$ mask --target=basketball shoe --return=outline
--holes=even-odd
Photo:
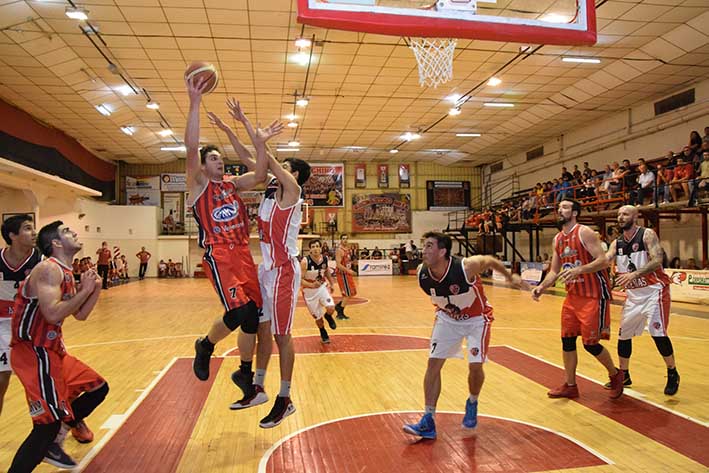
[[[571,399],[579,397],[578,385],[570,386],[566,383],[561,386],[553,389],[548,392],[548,397],[553,398],[567,398]]]
[[[668,368],[667,382],[664,390],[664,394],[669,395],[673,395],[677,393],[679,386],[680,381],[680,377],[676,369],[670,371]]]
[[[631,378],[629,374],[629,370],[622,370],[624,373],[624,378],[623,383],[624,387],[630,387],[632,386],[632,382]],[[605,390],[606,389],[611,389],[611,382],[609,382],[604,385]]]
[[[471,402],[469,398],[466,402],[465,411],[465,415],[463,419],[462,424],[463,428],[470,429],[475,429],[477,425],[477,415],[478,401]]]
[[[200,337],[195,341],[195,357],[193,361],[193,370],[198,379],[205,381],[209,378],[209,371],[210,359],[214,349],[212,344],[211,348],[204,347],[204,338]]]
[[[94,435],[87,425],[83,419],[77,422],[76,426],[71,428],[71,432],[73,437],[80,443],[89,443],[93,441]]]
[[[243,394],[245,398],[250,396],[252,391],[254,372],[248,374],[239,369],[232,373],[231,378],[234,383],[241,389]]]
[[[260,427],[265,429],[272,428],[278,425],[288,416],[292,414],[296,411],[295,407],[289,397],[285,397],[277,396],[274,405],[268,415],[262,419],[259,424]]]
[[[609,395],[611,399],[616,399],[622,396],[624,385],[624,374],[622,370],[618,369],[616,374],[612,376],[609,376],[611,386]]]
[[[329,326],[332,330],[336,329],[337,325],[331,314],[326,313],[325,315],[324,313],[324,317],[327,322]]]
[[[53,443],[51,443],[42,461],[58,468],[67,469],[72,469],[78,465],[63,449],[63,443],[69,430],[69,425],[62,423],[60,430]]]
[[[436,432],[435,422],[432,414],[428,413],[423,415],[420,421],[415,424],[406,424],[402,427],[404,432],[412,435],[421,437],[425,439],[435,439],[437,435]]]
[[[262,386],[256,385],[252,385],[249,395],[231,404],[229,408],[232,410],[237,410],[244,409],[262,404],[268,402],[268,397],[264,390]]]

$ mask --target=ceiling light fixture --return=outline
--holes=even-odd
[[[174,151],[185,152],[186,150],[186,146],[182,145],[183,146],[173,146],[161,147],[160,150],[163,151],[171,151],[176,152]]]
[[[291,56],[291,60],[296,63],[302,66],[307,66],[310,61],[310,55],[304,52],[299,52]]]
[[[158,134],[163,137],[167,137],[173,135],[173,131],[170,129],[165,129],[158,131]]]
[[[287,125],[288,127],[293,128],[294,128],[298,127],[298,123],[294,121],[290,121]]]
[[[288,146],[291,147],[299,147],[300,145],[301,144],[297,141],[293,140],[293,141],[288,142]]]
[[[461,111],[459,107],[453,107],[455,108],[451,108],[448,113],[451,116],[456,116],[461,114]]]
[[[496,77],[492,77],[488,80],[487,85],[490,86],[496,86],[502,83],[501,79],[500,79]]]
[[[295,46],[299,48],[308,48],[312,45],[312,41],[310,39],[306,38],[297,38],[295,41]]]
[[[298,117],[294,114],[288,114],[290,115],[286,115],[284,118],[288,119],[289,121],[293,121],[297,119]]]
[[[406,141],[410,141],[420,139],[421,135],[418,133],[407,132],[402,135],[401,136],[400,138]]]
[[[569,23],[573,21],[573,18],[571,18],[567,15],[563,15],[556,13],[548,13],[540,18],[540,22],[541,21],[552,23]]]
[[[483,104],[483,105],[487,107],[502,108],[510,108],[514,107],[514,104],[510,103],[494,102],[488,102]]]
[[[562,60],[563,62],[574,63],[586,63],[597,64],[602,63],[600,59],[593,58],[571,57],[563,57]]]
[[[111,107],[107,104],[100,104],[95,106],[98,112],[105,116],[110,116],[112,112]]]
[[[478,133],[457,133],[456,136],[459,137],[479,137],[482,135]]]
[[[399,150],[397,149],[392,149],[388,151],[390,152],[388,153],[395,154],[399,152]]]
[[[296,105],[300,107],[305,107],[309,104],[309,100],[305,98],[301,98],[296,100]]]
[[[125,126],[121,127],[121,129],[122,132],[129,136],[132,136],[135,132],[136,131],[135,127],[129,126]]]
[[[146,107],[149,109],[156,110],[160,108],[159,104],[151,101],[146,104]]]
[[[454,104],[458,103],[462,96],[459,94],[452,94],[446,97],[445,96],[445,100],[449,102]]]
[[[80,20],[88,20],[88,11],[84,9],[67,7],[65,11],[66,16],[73,19]]]
[[[133,94],[133,89],[129,86],[127,85],[123,85],[118,87],[115,89],[123,95],[123,96],[127,96]]]
[[[289,147],[287,148],[276,148],[276,151],[281,152],[296,152],[301,150],[298,148],[293,147]]]

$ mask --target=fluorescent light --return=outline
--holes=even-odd
[[[160,150],[163,151],[181,152],[185,152],[186,150],[186,146],[182,145],[183,146],[173,146],[161,147]]]
[[[309,100],[305,98],[301,98],[296,100],[296,105],[300,107],[305,107],[309,104]]]
[[[298,127],[298,123],[294,121],[292,121],[288,123],[287,126],[291,128],[294,128]]]
[[[397,149],[391,149],[389,152],[389,153],[394,154],[398,153],[400,151]]]
[[[288,144],[289,147],[297,147],[301,144],[299,142],[294,140],[295,141],[290,141]]]
[[[510,103],[494,102],[490,102],[492,103],[484,103],[483,105],[487,107],[507,108],[511,108],[514,107],[514,104]]]
[[[566,15],[562,15],[555,13],[548,13],[540,18],[540,22],[541,21],[552,23],[571,23],[574,19]]]
[[[305,66],[310,62],[310,55],[304,52],[300,52],[291,56],[291,60],[296,63],[300,65]]]
[[[401,136],[400,138],[406,141],[410,141],[415,140],[421,138],[421,134],[415,133],[407,132],[402,135]]]
[[[448,113],[451,116],[456,116],[461,114],[461,112],[460,108],[456,107],[452,108],[451,108]]]
[[[490,86],[496,86],[502,83],[501,79],[500,79],[496,77],[492,77],[488,80],[487,85]]]
[[[123,95],[123,96],[127,96],[133,94],[133,91],[131,87],[127,85],[123,85],[118,87],[115,89]]]
[[[158,134],[163,137],[167,137],[173,135],[173,131],[170,129],[164,129],[160,131],[159,130]]]
[[[306,48],[310,47],[312,43],[310,39],[304,38],[297,38],[295,41],[295,46],[299,48]]]
[[[576,63],[588,63],[597,64],[601,63],[601,59],[592,58],[570,57],[563,57],[562,60],[563,62]]]
[[[452,94],[446,97],[445,96],[445,100],[454,104],[455,104],[460,100],[462,96],[459,94]]]
[[[478,133],[457,133],[456,136],[459,137],[479,137],[482,135]]]
[[[95,107],[99,112],[100,113],[105,116],[110,116],[112,112],[111,107],[107,104],[99,104],[101,105],[96,105]]]
[[[122,132],[129,136],[132,136],[135,132],[136,131],[135,127],[129,126],[125,126],[121,127],[121,129]]]
[[[80,20],[87,20],[88,18],[88,11],[83,9],[77,8],[72,8],[68,7],[65,11],[66,16],[73,19]]]
[[[159,109],[159,104],[151,101],[146,104],[146,107],[150,109],[155,110]]]
[[[286,115],[284,118],[288,119],[289,121],[293,121],[297,119],[298,117],[294,114],[288,114],[290,115]]]
[[[287,148],[276,148],[276,151],[281,152],[295,152],[299,151],[299,148],[294,148],[291,147]]]

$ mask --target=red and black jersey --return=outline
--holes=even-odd
[[[583,225],[577,224],[567,233],[561,231],[555,236],[554,243],[554,248],[556,253],[560,260],[562,270],[570,269],[590,263],[595,259],[586,248],[581,240],[579,232]],[[605,269],[595,273],[589,273],[580,275],[573,280],[566,281],[566,290],[568,294],[574,294],[583,297],[612,300],[608,271]]]
[[[214,181],[210,180],[204,190],[194,199],[193,210],[193,215],[199,227],[199,233],[198,242],[200,247],[205,248],[209,245],[231,244],[248,245],[249,241],[249,218],[244,204],[237,192],[237,187],[233,181]]]

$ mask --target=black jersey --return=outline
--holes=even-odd
[[[8,318],[12,316],[12,309],[19,284],[22,281],[28,276],[31,271],[42,259],[40,252],[34,247],[29,255],[19,266],[15,267],[11,266],[7,261],[5,257],[8,248],[5,248],[0,251],[0,318]]]

